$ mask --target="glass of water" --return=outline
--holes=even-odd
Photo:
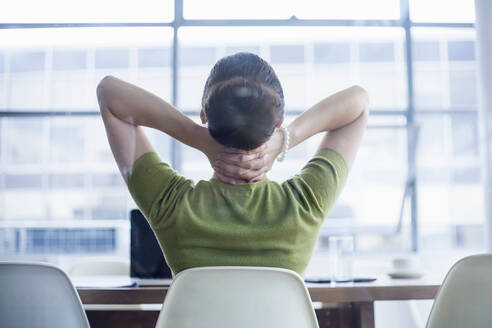
[[[350,235],[343,235],[341,236],[329,236],[329,249],[330,275],[331,284],[346,282],[353,282],[353,269],[354,247],[354,238]]]

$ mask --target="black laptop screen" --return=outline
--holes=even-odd
[[[151,228],[142,213],[139,210],[135,209],[130,212],[131,229],[130,264],[130,275],[134,278],[142,278],[161,279],[172,278],[172,273],[165,260],[161,249]]]

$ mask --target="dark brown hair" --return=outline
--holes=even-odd
[[[272,67],[263,59],[252,53],[241,52],[220,59],[213,67],[205,85],[202,101],[202,107],[206,114],[210,133],[215,140],[225,146],[247,150],[253,149],[260,146],[268,140],[283,117],[284,111],[284,99],[282,87]]]

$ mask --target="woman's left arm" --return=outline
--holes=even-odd
[[[98,84],[97,93],[101,114],[112,151],[121,173],[127,183],[129,174],[135,160],[145,153],[155,151],[140,126],[155,128],[188,145],[204,152],[212,163],[216,160],[214,156],[220,152],[223,147],[213,140],[207,129],[197,124],[171,105],[160,98],[136,86],[111,76],[107,76]]]

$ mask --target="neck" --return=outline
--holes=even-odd
[[[253,184],[253,183],[261,181],[266,180],[269,178],[265,175],[263,179],[253,182],[248,182],[244,181],[238,184]],[[215,174],[215,171],[212,177],[213,178],[225,183],[228,183],[223,181]]]

